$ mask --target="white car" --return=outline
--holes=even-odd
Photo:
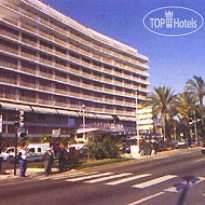
[[[1,158],[2,156],[3,160],[8,161],[13,161],[15,154],[15,150],[14,152],[15,148],[13,147],[6,147],[8,148],[4,148],[1,153]]]

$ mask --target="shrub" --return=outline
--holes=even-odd
[[[91,142],[87,145],[88,149],[88,155],[90,158],[99,159],[111,158],[115,158],[119,157],[119,149],[115,140],[108,138],[104,138],[102,141],[98,142]]]

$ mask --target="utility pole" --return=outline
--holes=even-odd
[[[24,128],[24,111],[22,110],[15,110],[17,111],[15,116],[15,120],[14,124],[15,128],[15,149],[14,164],[14,174],[16,177],[17,161],[17,150],[18,142],[18,138],[21,134],[20,133]]]
[[[195,139],[197,146],[198,144],[198,138],[197,127],[197,123],[195,111],[194,109],[194,125]]]
[[[138,91],[137,89],[135,93],[136,107],[136,126],[137,138],[137,142],[138,148],[140,146],[139,139],[139,131],[138,118]]]
[[[84,104],[82,106],[82,112],[83,116],[82,114],[83,122],[83,138],[85,141],[85,110],[86,108]]]
[[[15,150],[14,161],[14,176],[16,176],[17,162],[17,152],[18,138],[18,130],[20,122],[20,115],[19,110],[16,110],[14,125],[15,127],[15,140],[14,144],[15,148],[14,152]]]

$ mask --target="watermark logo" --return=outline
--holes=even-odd
[[[201,14],[194,10],[187,8],[183,7],[172,6],[168,7],[163,7],[153,10],[144,16],[143,23],[146,28],[152,32],[160,35],[171,36],[181,36],[190,34],[195,32],[200,29],[203,25],[204,24],[204,20]]]
[[[166,12],[165,10],[166,25],[166,28],[172,28],[173,20],[173,10],[172,12],[170,11]]]

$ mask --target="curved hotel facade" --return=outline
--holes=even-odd
[[[38,0],[0,0],[0,102],[3,108],[3,136],[7,137],[11,136],[15,133],[14,124],[14,116],[18,109],[24,112],[24,125],[29,136],[53,135],[54,131],[60,129],[60,134],[65,136],[75,132],[81,133],[80,129],[89,129],[114,132],[126,133],[128,134],[136,129],[136,104],[139,108],[142,102],[146,100],[149,74],[148,73],[148,57],[142,55],[135,49],[99,33],[82,25]],[[83,117],[85,121],[83,126]]]

